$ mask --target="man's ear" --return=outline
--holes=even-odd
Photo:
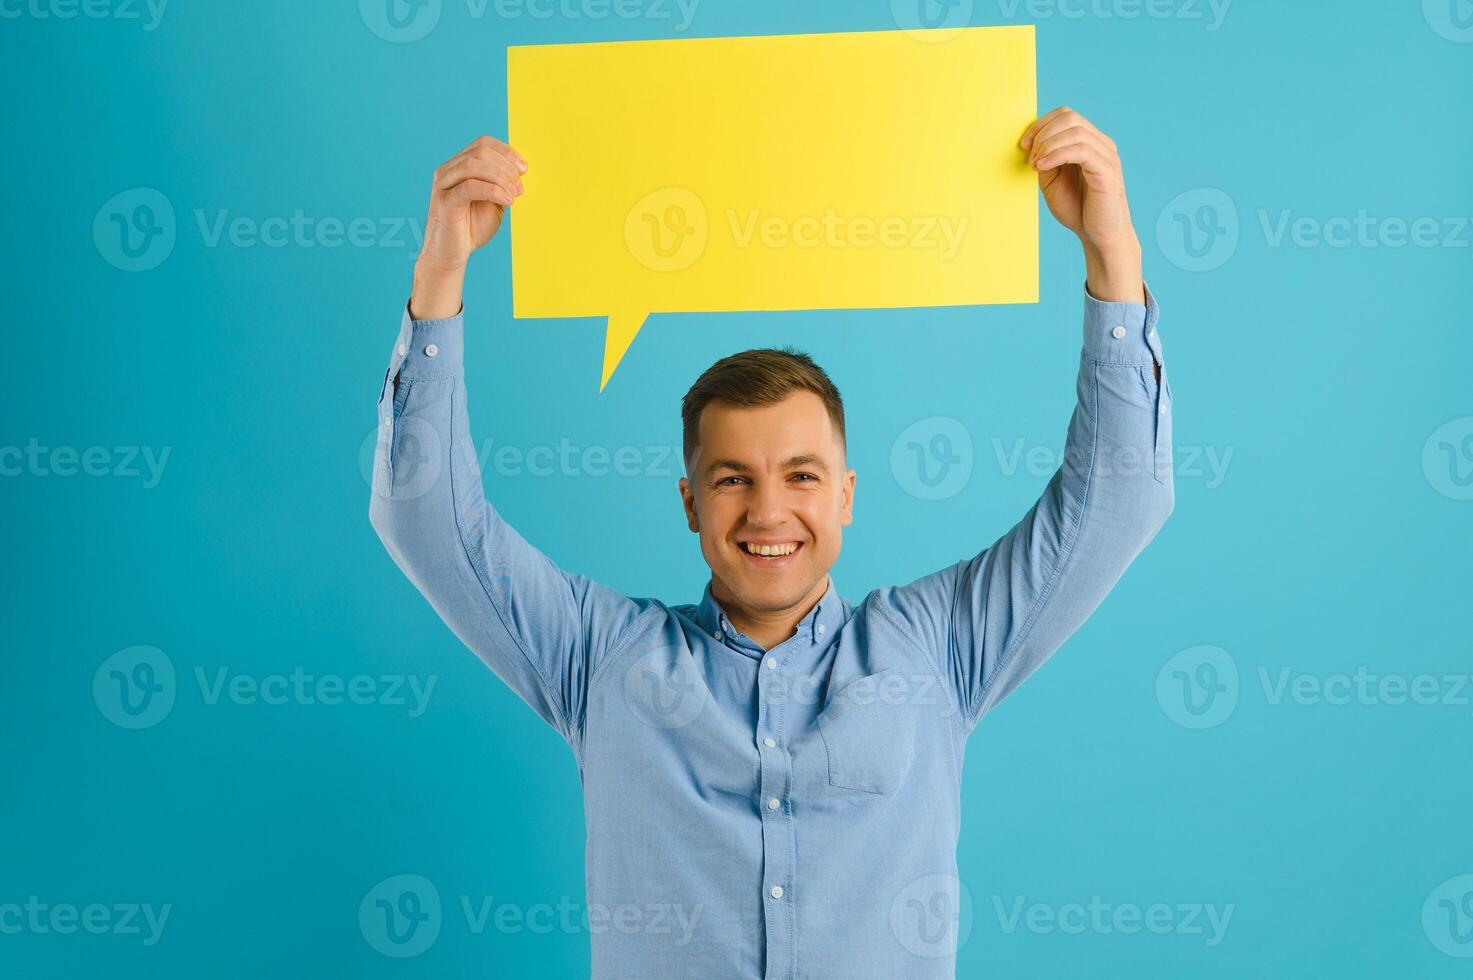
[[[857,475],[854,469],[850,468],[845,471],[843,490],[843,501],[841,511],[841,526],[848,526],[852,521],[854,498]]]
[[[695,499],[690,487],[689,478],[683,477],[677,482],[687,520],[689,530],[693,532],[699,532],[699,524],[695,506]]]

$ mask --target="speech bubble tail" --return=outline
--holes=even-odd
[[[648,313],[641,312],[630,314],[609,314],[607,323],[602,373],[599,389],[602,392],[646,319]]]

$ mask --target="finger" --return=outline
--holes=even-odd
[[[1071,111],[1045,124],[1034,134],[1029,150],[1031,159],[1037,157],[1040,145],[1064,133],[1077,130],[1092,134],[1098,134],[1098,130],[1081,116]]]
[[[1080,129],[1099,136],[1107,142],[1111,142],[1089,120],[1073,110],[1066,110],[1039,128],[1030,142],[1030,152],[1036,158],[1039,144],[1061,133],[1074,129]]]
[[[462,157],[440,169],[436,174],[435,187],[439,190],[446,190],[463,180],[473,177],[501,184],[515,196],[524,192],[524,185],[515,172],[512,164],[507,158],[493,154]]]
[[[1093,126],[1090,122],[1077,112],[1068,106],[1062,106],[1035,120],[1018,143],[1025,150],[1031,149],[1041,136],[1058,129],[1074,125]]]
[[[463,207],[474,201],[488,201],[506,207],[511,205],[513,196],[501,185],[482,180],[471,178],[458,183],[446,193],[444,199],[446,204],[453,207]]]
[[[443,195],[467,180],[479,180],[502,187],[509,199],[514,200],[523,192],[522,184],[510,170],[510,163],[504,159],[494,162],[470,158],[437,173],[434,194]]]
[[[1118,170],[1104,152],[1096,143],[1089,141],[1080,141],[1053,148],[1033,165],[1042,173],[1070,164],[1079,165],[1086,176],[1106,180],[1115,180],[1118,176]]]
[[[1050,144],[1056,145],[1086,137],[1089,131],[1084,127],[1070,124],[1066,121],[1058,121],[1042,129],[1035,137],[1028,153],[1029,162],[1036,161]]]
[[[528,163],[523,156],[505,142],[488,135],[482,135],[467,146],[463,153],[468,154],[474,151],[490,151],[512,162],[518,173],[525,173],[528,168]]]
[[[1066,106],[1061,106],[1035,120],[1028,128],[1019,142],[1019,146],[1027,151],[1031,146],[1041,128],[1057,118],[1064,113],[1072,111]]]
[[[1033,149],[1029,155],[1029,162],[1035,165],[1056,148],[1076,143],[1090,143],[1106,153],[1111,152],[1111,148],[1106,144],[1101,134],[1086,127],[1074,126],[1037,137]]]

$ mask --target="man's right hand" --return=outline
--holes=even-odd
[[[489,242],[501,225],[505,211],[524,190],[520,175],[529,168],[524,158],[507,144],[488,136],[482,136],[435,170],[421,251],[415,265],[410,314],[413,319],[437,319],[456,315],[460,311],[465,267],[472,252]]]

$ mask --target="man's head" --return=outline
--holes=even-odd
[[[682,409],[686,477],[679,482],[689,528],[699,533],[703,555],[724,592],[748,610],[777,613],[821,597],[841,546],[843,526],[851,523],[855,473],[847,467],[842,399],[826,373],[806,355],[791,348],[747,350],[719,360],[701,375],[683,398]],[[750,549],[762,546],[792,553],[782,557],[756,557]]]

